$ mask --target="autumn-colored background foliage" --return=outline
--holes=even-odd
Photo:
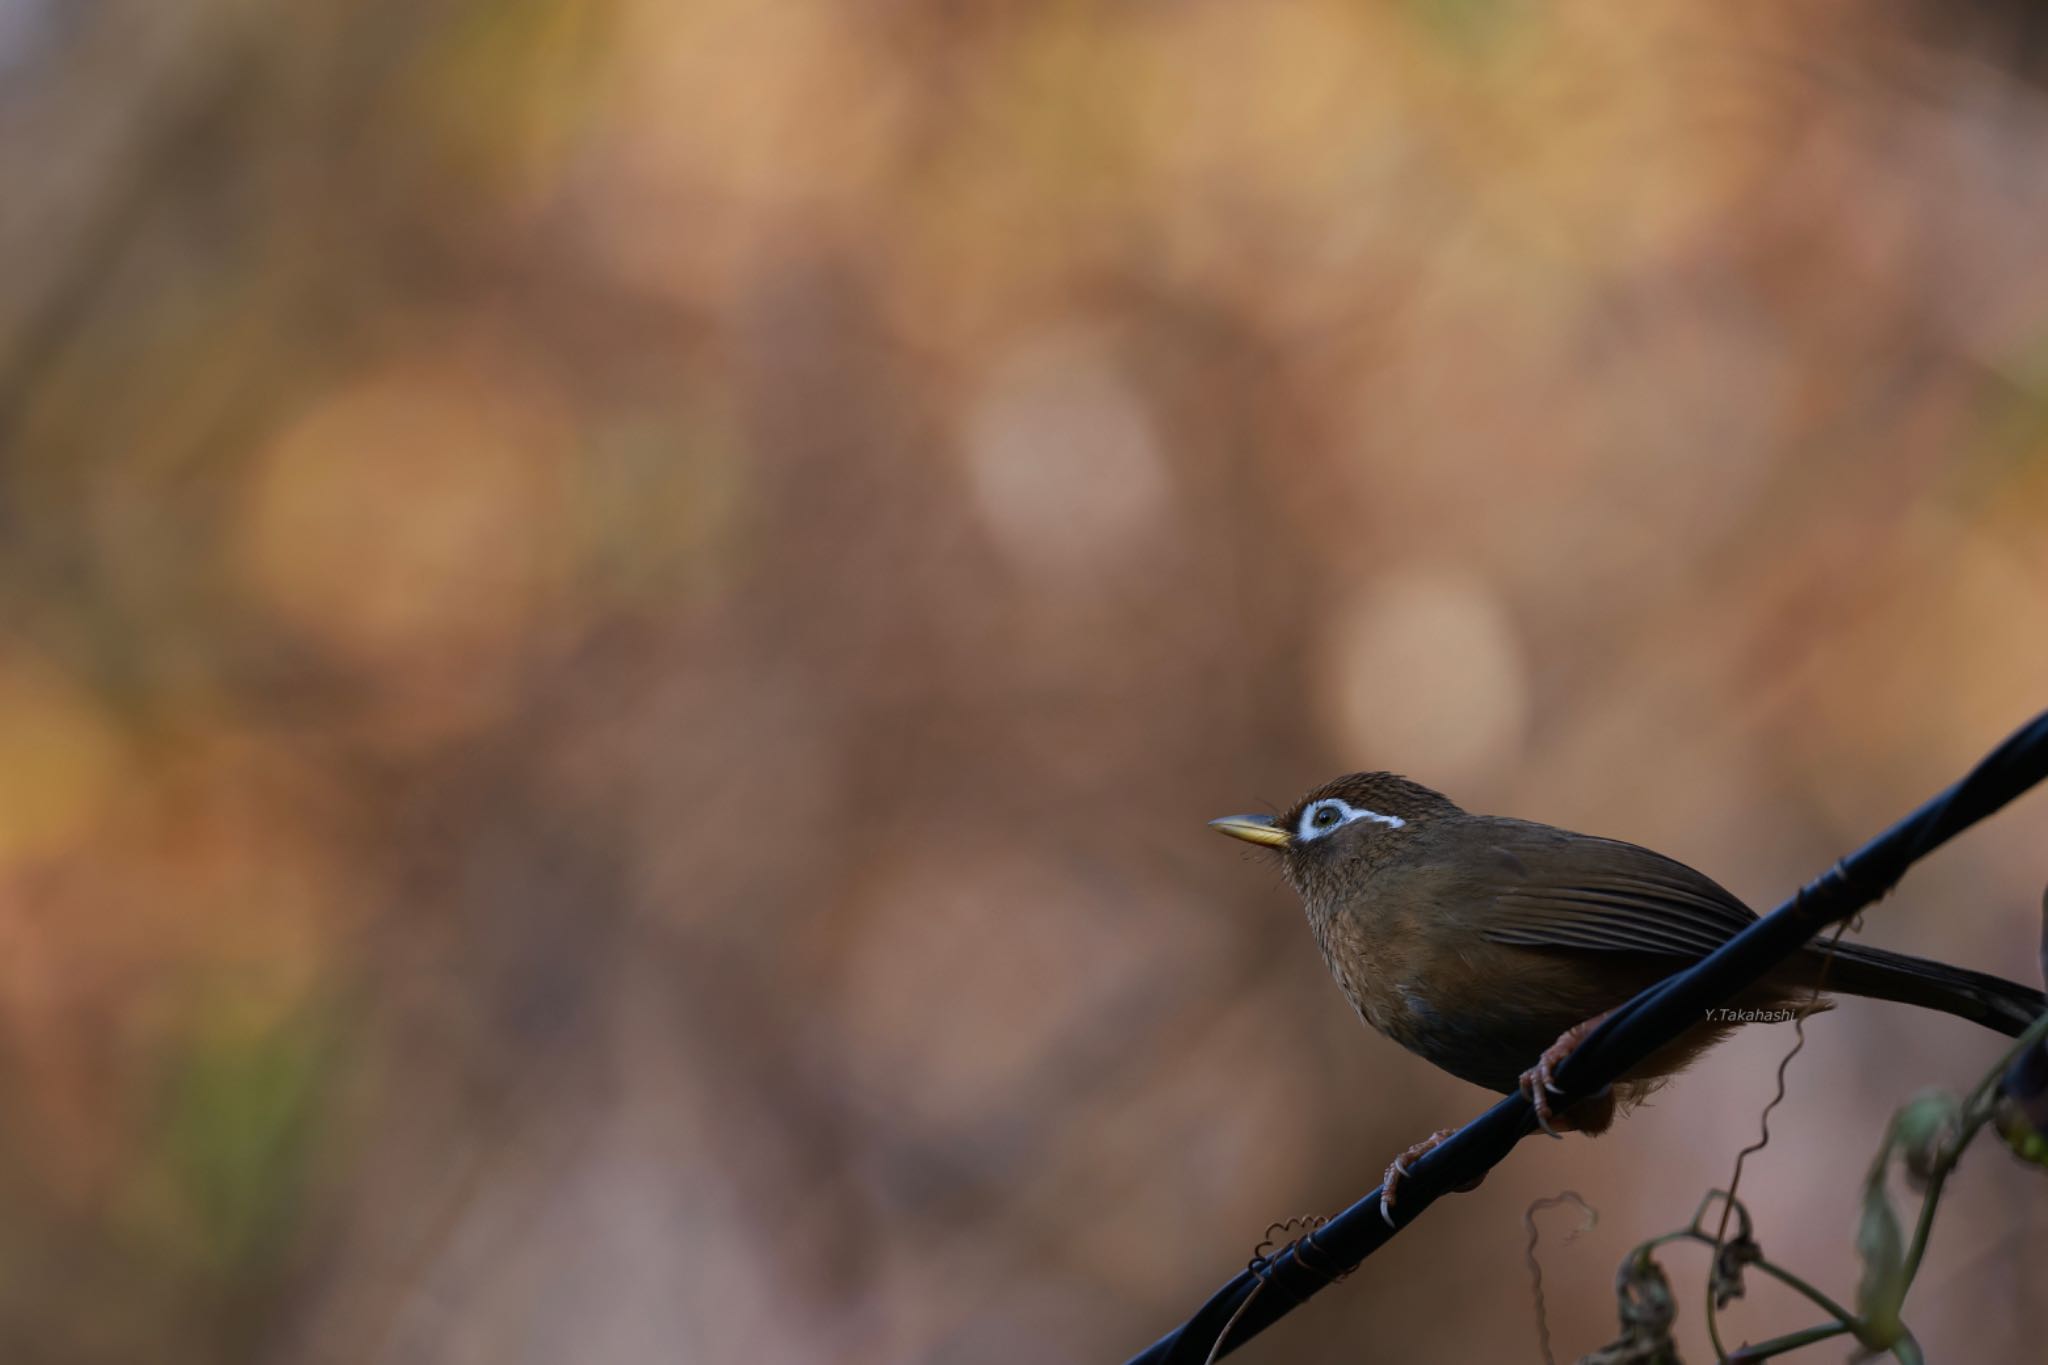
[[[1348,1203],[1398,1148],[1487,1100],[1356,1027],[1272,874],[1201,825],[1353,767],[1404,769],[1466,802],[1653,843],[1768,904],[1936,788],[2048,697],[2048,113],[2031,31],[1991,4],[1077,3],[573,0],[0,0],[0,1168],[0,1353],[13,1362],[1083,1361],[1136,1350],[1244,1261],[1269,1220]],[[1519,1216],[1529,1198],[1572,1185],[1602,1212],[1597,1230],[1546,1255],[1553,1330],[1568,1356],[1608,1338],[1620,1249],[1682,1219],[1752,1133],[1788,1032],[1754,1028],[1605,1140],[1530,1147],[1255,1348],[1274,1359],[1412,1361],[1533,1359]],[[1852,1001],[1818,1023],[1747,1188],[1771,1256],[1847,1293],[1859,1172],[1891,1107],[1921,1085],[1973,1079],[1996,1044],[1960,1022]],[[2048,1326],[2048,1191],[1986,1150],[1962,1168],[1915,1305],[1934,1359],[2033,1363]],[[2035,798],[1927,863],[1864,926],[1869,940],[2031,978],[2048,804]],[[1729,1321],[1753,1339],[1805,1321],[1763,1287]]]

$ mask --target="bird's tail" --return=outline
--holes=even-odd
[[[1823,990],[1908,1004],[1954,1014],[2009,1036],[2017,1036],[2048,1007],[2042,992],[1999,977],[1858,944],[1842,942],[1829,949],[1824,943],[1808,947],[1805,956],[1815,970],[1831,951],[1833,960],[1825,967]]]

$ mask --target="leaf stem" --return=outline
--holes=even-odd
[[[1845,1323],[1836,1322],[1819,1325],[1739,1348],[1735,1354],[1727,1359],[1746,1365],[1750,1362],[1759,1361],[1847,1333],[1851,1330]]]

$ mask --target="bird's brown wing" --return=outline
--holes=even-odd
[[[1676,861],[1635,845],[1516,822],[1501,830],[1486,885],[1492,901],[1480,930],[1484,938],[1504,944],[1551,949],[1644,953],[1692,959],[1706,956],[1755,920],[1753,912],[1708,877]]]

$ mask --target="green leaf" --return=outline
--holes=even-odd
[[[2035,1125],[2026,1106],[2009,1096],[2001,1096],[1993,1110],[1993,1124],[1998,1134],[2012,1152],[2022,1160],[2048,1169],[2048,1135]]]
[[[1872,1350],[1888,1350],[1902,1335],[1901,1309],[1907,1286],[1902,1231],[1885,1189],[1886,1161],[1880,1159],[1866,1181],[1856,1245],[1864,1267],[1857,1295],[1857,1339]]]
[[[1899,1110],[1893,1121],[1893,1132],[1902,1155],[1909,1183],[1916,1191],[1923,1192],[1945,1159],[1945,1147],[1960,1125],[1962,1105],[1956,1096],[1941,1091],[1929,1091],[1921,1093]]]

